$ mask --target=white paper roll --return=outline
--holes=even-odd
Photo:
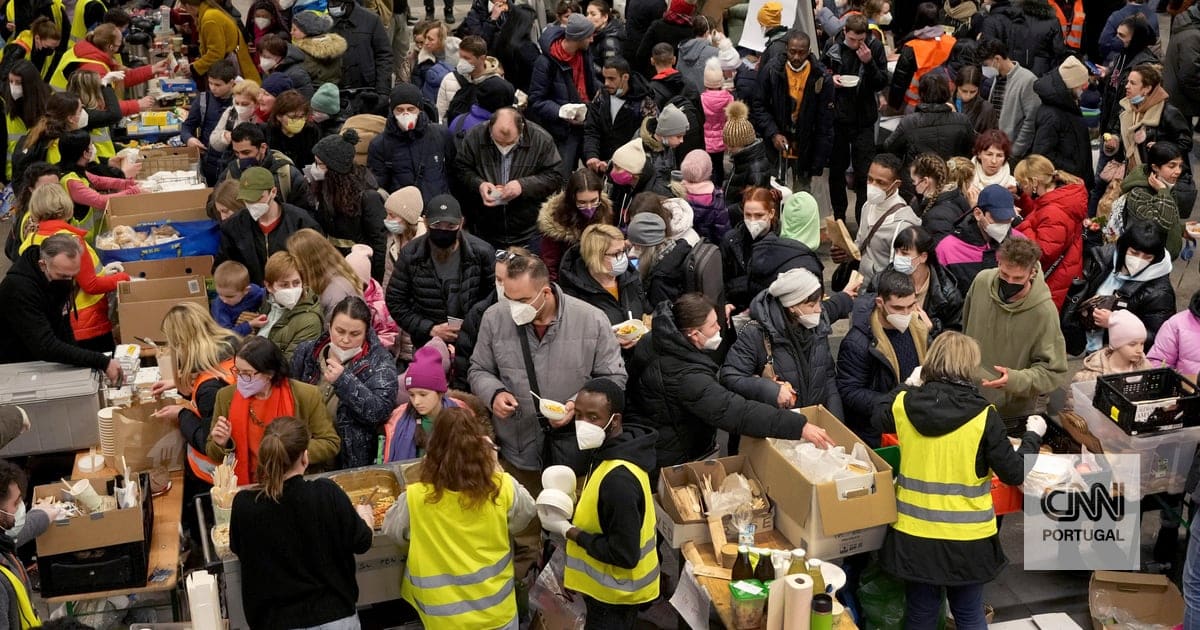
[[[767,611],[766,630],[784,630],[785,612],[785,604],[786,590],[783,579],[775,579],[771,584],[769,591],[769,597]]]
[[[785,598],[784,621],[783,630],[809,630],[814,583],[811,577],[806,574],[788,575],[784,580]]]

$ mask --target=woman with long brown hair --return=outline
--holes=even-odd
[[[351,296],[362,297],[362,284],[353,268],[346,261],[343,255],[320,233],[310,228],[305,228],[291,235],[287,241],[287,250],[293,257],[305,287],[317,294],[324,313],[328,315],[335,305],[345,298]]]
[[[534,503],[527,490],[499,465],[494,444],[486,436],[483,423],[465,408],[443,408],[434,426],[426,454],[420,465],[419,480],[409,486],[386,515],[382,531],[396,540],[407,560],[401,587],[401,596],[416,608],[426,628],[432,630],[462,628],[516,628],[517,616],[510,536],[523,530],[534,516]]]
[[[373,540],[373,517],[368,509],[360,513],[338,485],[326,478],[306,480],[303,476],[309,464],[310,434],[306,422],[290,416],[277,418],[267,427],[260,442],[257,469],[260,487],[239,492],[234,499],[230,524],[230,548],[239,556],[243,574],[243,598],[247,622],[254,628],[285,628],[318,627],[339,630],[356,630],[360,627],[356,611],[358,595],[355,554],[368,552]]]
[[[374,177],[366,167],[354,161],[359,135],[352,129],[347,129],[339,135],[330,135],[320,139],[312,148],[313,163],[306,169],[309,193],[315,203],[315,217],[322,227],[328,239],[342,255],[348,254],[356,243],[368,245],[372,249],[370,277],[380,282],[384,278],[389,232],[385,224],[387,216],[384,201]]]
[[[584,230],[591,225],[604,224],[614,224],[614,215],[611,201],[604,191],[604,179],[589,168],[580,168],[568,178],[565,190],[551,196],[540,208],[537,223],[538,230],[542,236],[540,256],[546,263],[552,281],[557,281],[562,259],[567,249],[579,243]]]

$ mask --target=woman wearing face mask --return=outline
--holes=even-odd
[[[637,270],[630,265],[628,255],[628,244],[620,230],[609,224],[591,225],[583,231],[579,244],[568,249],[563,258],[558,284],[566,294],[576,297],[601,310],[613,325],[632,319],[640,319],[647,310],[643,288]],[[631,349],[635,342],[618,341],[625,350]]]
[[[88,128],[88,115],[77,96],[68,92],[52,92],[38,120],[13,149],[12,168],[13,181],[20,181],[26,167],[34,162],[48,162],[52,164],[60,164],[62,160],[59,148],[59,139],[69,131]]]
[[[945,161],[938,155],[927,153],[917,156],[910,167],[910,180],[917,194],[920,198],[920,202],[914,204],[921,219],[921,224],[935,240],[953,232],[955,223],[970,212],[971,208],[966,198],[955,184],[949,181],[949,171]]]
[[[1105,208],[1105,198],[1100,201],[1100,209],[1110,216],[1104,227],[1105,239],[1114,242],[1123,231],[1126,224],[1134,220],[1146,220],[1156,223],[1168,232],[1166,247],[1173,260],[1183,248],[1183,227],[1176,198],[1172,194],[1182,178],[1186,154],[1172,142],[1158,142],[1147,150],[1147,163],[1130,170],[1121,184],[1121,195],[1113,201],[1110,208]]]
[[[1056,169],[1048,159],[1039,155],[1032,155],[1019,162],[1014,172],[1022,193],[1017,203],[1025,219],[1016,228],[1040,246],[1042,254],[1040,261],[1045,280],[1057,308],[1061,310],[1072,282],[1082,270],[1084,246],[1079,227],[1087,216],[1087,190],[1081,179]]]
[[[288,42],[287,35],[279,34],[272,34],[263,37],[258,47],[259,63],[262,70],[264,79],[271,75],[281,75],[287,77],[291,83],[291,88],[298,91],[307,98],[311,98],[315,92],[315,86],[312,78],[304,67],[305,54],[294,44]]]
[[[918,313],[923,313],[928,321],[931,339],[947,329],[957,330],[961,328],[963,297],[959,292],[955,278],[938,263],[934,249],[936,242],[924,228],[912,225],[898,233],[893,243],[894,252],[890,268],[911,277],[916,291]]]
[[[541,207],[538,217],[538,230],[541,235],[541,256],[549,271],[551,281],[558,281],[563,254],[568,248],[579,243],[583,231],[591,225],[614,224],[612,203],[604,191],[604,182],[600,175],[589,169],[583,168],[576,171],[568,178],[565,190],[550,197]]]
[[[780,274],[767,290],[756,297],[750,306],[751,324],[741,329],[720,370],[720,382],[732,391],[749,399],[787,409],[822,404],[839,419],[843,417],[842,401],[836,387],[836,371],[828,340],[831,324],[848,315],[854,306],[851,296],[841,292],[832,294],[827,301],[820,279],[806,269],[794,269]]]
[[[15,182],[13,178],[14,154],[30,129],[34,127],[47,108],[52,92],[50,87],[41,79],[35,66],[27,60],[17,60],[10,65],[6,83],[0,87],[0,96],[3,100],[5,120],[3,143],[5,148],[4,155],[4,181]]]
[[[361,284],[354,270],[345,260],[344,256],[318,231],[308,228],[297,232],[288,238],[287,247],[295,260],[305,287],[309,288],[318,296],[323,311],[327,316],[334,306],[345,298],[351,296],[362,297]]]
[[[241,483],[255,483],[259,481],[259,448],[265,429],[277,418],[294,417],[306,424],[311,437],[308,442],[308,454],[312,467],[319,469],[329,469],[335,463],[340,445],[340,439],[330,419],[325,402],[318,388],[289,378],[288,367],[280,350],[269,341],[260,337],[248,337],[239,348],[234,357],[235,383],[218,391],[213,412],[214,418],[206,447],[208,458],[221,462],[227,454],[234,453],[237,458],[236,472]]]
[[[983,83],[983,77],[980,67],[975,64],[961,67],[957,76],[955,107],[956,111],[965,114],[971,121],[976,133],[981,134],[986,131],[996,129],[998,122],[998,113],[987,98],[979,98]],[[974,3],[968,2],[963,2],[962,6]]]
[[[1009,162],[1011,155],[1012,143],[1005,133],[998,129],[992,129],[978,134],[975,142],[972,161],[975,166],[975,176],[968,194],[968,199],[973,205],[981,190],[988,185],[994,184],[1002,186],[1016,192],[1016,180],[1012,177]]]
[[[658,430],[657,467],[669,466],[702,459],[716,451],[716,434],[718,429],[754,437],[773,437],[785,439],[808,439],[823,448],[834,445],[824,430],[808,423],[803,415],[769,404],[747,399],[723,386],[718,380],[719,365],[714,354],[722,342],[718,316],[712,304],[700,294],[687,293],[673,303],[663,302],[655,308],[652,330],[639,344],[632,357],[630,373],[637,375],[637,386],[630,385],[629,420]]]
[[[1120,101],[1127,96],[1126,91],[1129,74],[1134,67],[1145,64],[1157,64],[1161,63],[1155,51],[1157,36],[1144,16],[1136,14],[1122,21],[1117,28],[1117,37],[1123,45],[1122,51],[1109,56],[1104,65],[1099,67],[1101,78],[1100,86],[1102,96],[1099,129],[1106,131],[1118,127],[1119,123],[1118,118],[1122,109]]]
[[[237,83],[232,90],[232,105],[225,110],[208,138],[209,150],[221,152],[222,156],[221,162],[224,163],[234,158],[230,149],[232,131],[241,123],[262,123],[266,121],[259,119],[256,112],[258,99],[262,90],[257,82],[250,80],[244,80]]]
[[[99,221],[110,199],[140,193],[136,180],[99,176],[88,171],[86,167],[96,159],[96,147],[89,132],[76,130],[64,133],[58,144],[63,172],[61,183],[75,204],[74,223],[87,231],[87,240],[94,241]]]
[[[313,160],[313,147],[322,137],[319,128],[308,120],[311,110],[307,99],[297,91],[293,89],[285,91],[277,96],[273,105],[265,128],[268,146],[288,156],[298,165],[310,165]]]
[[[316,209],[314,214],[331,243],[345,256],[356,243],[365,244],[373,250],[370,276],[378,280],[383,280],[387,255],[389,231],[385,224],[386,213],[383,200],[373,176],[365,166],[354,163],[355,149],[359,136],[354,130],[348,129],[340,135],[330,135],[317,142],[313,148],[314,161],[307,171],[308,190]]]
[[[805,267],[819,277],[823,268],[813,251],[800,242],[780,237],[776,232],[778,224],[778,207],[781,196],[779,190],[763,188],[747,188],[743,195],[741,203],[743,222],[727,234],[720,244],[725,289],[728,306],[726,310],[736,313],[746,310],[755,296],[773,282],[778,274],[790,269]]]
[[[317,339],[323,332],[323,319],[315,294],[304,286],[294,257],[284,250],[271,255],[267,262],[264,274],[264,285],[270,297],[262,304],[259,317],[249,322],[252,328],[257,329],[257,335],[267,339],[281,350],[285,361],[290,362],[297,348],[302,342]]]
[[[271,35],[286,37],[290,29],[290,15],[285,17],[272,0],[255,0],[249,11],[251,18],[243,27],[244,36],[247,42],[251,43],[257,51],[254,57],[256,63],[261,61],[261,42],[264,37]]]
[[[99,162],[107,166],[116,153],[116,149],[111,137],[111,126],[119,123],[122,113],[121,105],[113,88],[102,81],[100,75],[88,70],[76,70],[70,74],[67,91],[79,96],[82,104],[88,114],[88,126],[97,149]],[[147,96],[139,101],[139,106],[151,107],[155,97]]]
[[[373,333],[371,312],[360,297],[347,297],[333,308],[327,331],[318,339],[300,343],[292,360],[292,373],[295,379],[319,387],[342,442],[337,462],[337,468],[354,468],[374,463],[377,453],[377,427],[386,422],[396,402],[397,374],[394,358]]]
[[[1165,248],[1166,232],[1159,225],[1146,221],[1134,221],[1114,244],[1090,250],[1085,257],[1082,275],[1086,283],[1083,295],[1087,297],[1116,296],[1116,306],[1130,311],[1144,323],[1147,329],[1146,348],[1152,347],[1158,328],[1176,312],[1175,292],[1169,277],[1173,266]],[[1086,348],[1089,353],[1099,350],[1105,343],[1112,308],[1092,308],[1091,329],[1086,334]],[[1068,350],[1072,349],[1071,339],[1068,339]]]
[[[646,293],[648,304],[653,305],[666,301],[672,302],[685,292],[687,284],[687,260],[692,251],[692,245],[684,238],[667,237],[667,223],[661,215],[654,212],[647,211],[634,214],[628,229],[628,237],[633,249],[630,256],[635,256],[637,270]]]
[[[423,201],[420,190],[414,186],[406,186],[392,193],[383,203],[386,214],[383,224],[388,233],[384,275],[381,284],[385,287],[389,286],[391,277],[402,248],[413,239],[425,233],[427,229],[423,217]],[[408,356],[411,358],[411,349]]]
[[[121,29],[110,23],[102,23],[87,34],[86,38],[75,43],[72,49],[63,54],[49,80],[51,86],[60,90],[66,90],[68,77],[66,72],[68,68],[94,71],[102,77],[114,72],[121,73],[111,78],[119,79],[123,87],[136,87],[169,70],[168,61],[164,59],[151,65],[146,65],[135,68],[125,67],[117,60],[124,41]],[[124,101],[122,104],[123,114],[127,115],[138,112],[137,101]]]
[[[56,50],[60,47],[62,36],[60,29],[49,17],[40,16],[32,22],[28,28],[9,41],[0,52],[0,59],[7,67],[22,59],[30,61],[41,79],[46,80],[50,78]]]

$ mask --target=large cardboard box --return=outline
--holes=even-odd
[[[193,221],[209,219],[206,208],[212,189],[204,189],[151,193],[114,197],[108,200],[105,215],[105,224],[103,232],[119,225],[135,226],[147,223],[156,223],[164,221]]]
[[[1110,630],[1118,627],[1106,612],[1111,606],[1131,613],[1140,624],[1176,627],[1183,623],[1184,613],[1184,600],[1179,590],[1167,576],[1132,572],[1096,571],[1092,576],[1089,585],[1089,606],[1093,630]]]
[[[203,276],[207,280],[212,278],[214,267],[214,256],[187,256],[183,257],[123,263],[124,271],[134,278],[142,278],[148,280],[197,275]]]
[[[203,276],[193,275],[135,282],[119,283],[117,292],[118,302],[119,342],[125,344],[135,344],[149,346],[139,339],[149,339],[165,345],[165,336],[160,327],[165,315],[174,305],[192,301],[208,310],[209,305]]]
[[[153,174],[164,171],[198,170],[201,157],[201,152],[198,147],[185,146],[181,147],[162,147],[145,149],[141,150],[143,163],[137,178],[143,180],[147,179]],[[168,124],[164,110],[161,120],[153,121],[147,119],[147,114],[143,114],[142,120],[143,126],[163,126]]]
[[[895,494],[891,466],[871,449],[866,448],[877,471],[867,480],[857,478],[816,484],[809,481],[769,440],[743,437],[740,452],[754,462],[754,467],[775,505],[775,526],[792,544],[803,545],[810,557],[833,559],[878,549],[882,544],[887,527],[897,519]],[[834,442],[849,452],[861,440],[822,406],[814,406],[799,410],[809,421],[826,430]]]
[[[670,488],[693,484],[702,487],[705,475],[712,477],[714,487],[719,487],[721,479],[730,474],[739,473],[750,479],[756,480],[766,489],[765,485],[745,455],[728,457],[661,468],[658,486],[658,499],[656,503],[657,529],[674,549],[689,541],[699,544],[713,541],[705,519],[683,519],[671,497]],[[773,511],[769,505],[767,509],[756,510],[753,514],[753,521],[758,532],[775,530]],[[731,517],[727,515],[722,519],[728,541],[737,541],[737,532],[731,522]]]

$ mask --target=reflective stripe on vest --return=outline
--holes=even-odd
[[[72,219],[71,223],[86,231],[85,239],[89,244],[94,242],[95,234],[98,229],[98,223],[99,217],[103,215],[103,210],[98,210],[92,207],[88,207],[88,210],[83,219],[79,220]],[[60,183],[65,190],[70,194],[69,182],[73,181],[77,181],[90,188],[91,185],[88,179],[73,172],[69,172],[60,178]]]
[[[226,385],[232,385],[236,381],[233,372],[234,362],[232,358],[220,362],[220,369],[224,374],[218,376],[207,370],[201,373],[194,381],[192,385],[192,395],[189,402],[189,406],[192,412],[200,416],[196,403],[196,395],[201,385],[210,380],[221,379]],[[209,484],[213,484],[213,474],[218,463],[210,458],[204,453],[197,450],[189,444],[187,448],[187,459],[190,469],[197,478]]]
[[[496,500],[484,500],[476,507],[464,508],[458,492],[444,490],[438,502],[427,501],[434,491],[431,485],[418,482],[408,486],[406,500],[409,510],[412,536],[409,555],[401,585],[401,596],[417,609],[426,629],[516,627],[517,611],[514,593],[512,554],[508,531],[508,512],[515,500],[515,482],[502,472],[492,476],[500,491]]]
[[[78,0],[75,6],[74,14],[70,36],[72,43],[85,38],[88,32],[88,28],[84,20],[84,16],[87,6],[98,1],[107,13],[108,8],[101,0]]]
[[[0,565],[0,572],[9,582],[16,595],[21,630],[39,627],[42,625],[30,601],[28,592],[25,586],[17,576],[10,570],[6,567]]]
[[[896,492],[898,518],[893,527],[897,530],[913,536],[929,539],[967,541],[985,539],[997,533],[991,494],[991,475],[981,478],[976,474],[975,465],[990,406],[950,433],[934,437],[925,436],[914,427],[904,406],[907,392],[900,392],[892,406],[899,441],[903,446],[904,456],[901,460]]]
[[[116,153],[115,147],[110,134],[110,128],[106,126],[93,129],[90,131],[91,139],[96,148],[96,155],[93,162],[103,160],[106,162],[108,158],[114,157]]]
[[[1085,17],[1083,0],[1075,0],[1073,7],[1072,17],[1069,26],[1064,33],[1065,43],[1069,47],[1077,50],[1081,48]]]
[[[605,476],[617,468],[623,468],[633,474],[642,489],[646,507],[639,534],[640,547],[638,563],[631,569],[619,567],[596,560],[578,543],[568,540],[564,584],[566,588],[580,592],[602,602],[615,605],[629,605],[650,602],[658,597],[660,568],[656,551],[656,519],[654,510],[650,508],[652,500],[648,474],[636,465],[624,460],[605,460],[593,471],[583,489],[574,516],[573,525],[583,531],[594,534],[602,533],[598,508],[599,489]]]
[[[28,130],[22,119],[18,116],[6,115],[6,125],[8,140],[6,151],[7,160],[6,165],[6,181],[12,181],[13,156],[16,150],[27,134]]]
[[[918,88],[919,80],[929,71],[940,66],[947,61],[957,40],[952,35],[943,35],[930,40],[916,39],[905,44],[913,49],[917,69],[914,73],[904,97],[907,104],[914,107],[919,101],[919,93]]]

